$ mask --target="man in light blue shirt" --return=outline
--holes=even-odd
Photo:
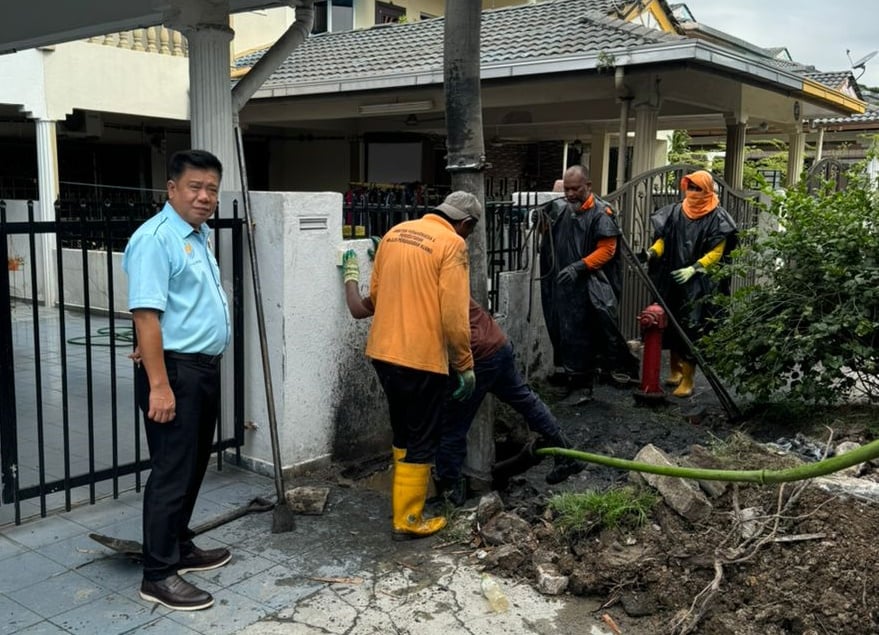
[[[129,280],[129,302],[137,337],[135,385],[138,403],[145,416],[145,427],[151,460],[151,471],[144,491],[143,516],[144,571],[140,597],[177,610],[197,610],[211,607],[214,597],[179,577],[182,573],[212,569],[225,565],[232,557],[227,549],[201,550],[193,544],[189,522],[210,455],[219,407],[220,359],[229,342],[231,330],[227,298],[221,284],[220,273],[210,245],[211,230],[204,222],[216,212],[222,165],[214,155],[202,150],[189,150],[173,154],[169,166],[168,201],[162,210],[136,230],[124,252],[123,265]]]

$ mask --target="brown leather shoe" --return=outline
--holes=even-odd
[[[194,547],[192,551],[182,556],[179,564],[177,573],[182,574],[190,572],[211,570],[222,566],[229,562],[232,556],[229,550],[225,548],[221,548],[205,550]]]
[[[158,603],[173,610],[192,611],[206,609],[213,605],[214,600],[211,594],[196,587],[177,575],[172,575],[157,581],[143,580],[140,590],[140,596],[145,600]]]

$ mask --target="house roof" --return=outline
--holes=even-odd
[[[775,47],[768,47],[764,48],[768,56],[779,59],[790,59],[790,55],[788,49],[783,46],[777,46]]]
[[[483,15],[481,37],[481,59],[482,67],[551,58],[559,59],[589,51],[594,53],[634,48],[646,45],[677,42],[685,38],[610,17],[606,15],[621,3],[610,0],[556,0],[537,4],[485,11]],[[263,88],[281,85],[397,76],[404,74],[443,72],[444,19],[435,18],[406,24],[388,24],[352,31],[315,35],[294,51],[266,81]],[[235,68],[251,67],[267,49],[261,49],[235,59]]]
[[[669,63],[686,63],[709,67],[784,91],[801,94],[806,98],[857,113],[864,108],[860,102],[830,86],[817,91],[805,85],[809,82],[801,73],[802,66],[769,57],[765,50],[743,41],[735,47],[653,29],[608,15],[624,15],[634,4],[611,0],[549,0],[539,3],[489,10],[482,13],[481,46],[481,76],[483,80],[520,76]],[[253,98],[266,98],[442,84],[443,76],[444,21],[442,17],[412,23],[379,25],[365,29],[312,36],[296,49],[264,82]],[[261,49],[235,59],[236,75],[244,74],[268,49]]]

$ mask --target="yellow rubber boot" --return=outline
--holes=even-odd
[[[682,374],[682,378],[677,388],[673,393],[673,396],[678,397],[690,397],[693,393],[694,385],[695,365],[691,362],[684,360],[680,360],[680,365]]]
[[[406,448],[399,448],[395,446],[392,446],[393,463],[395,467],[400,462],[405,458],[406,452]]]
[[[445,527],[447,520],[443,517],[424,519],[422,515],[430,478],[431,464],[419,464],[403,462],[399,462],[395,468],[392,490],[393,524],[392,538],[397,541],[420,538],[432,535]]]
[[[683,375],[681,365],[681,358],[677,353],[669,351],[669,365],[670,373],[665,380],[665,384],[669,386],[678,386],[681,382]]]

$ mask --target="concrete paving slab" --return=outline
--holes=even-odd
[[[0,596],[0,634],[6,635],[19,632],[23,629],[38,623],[43,619],[40,615],[28,609],[19,603],[7,597]]]
[[[103,587],[74,571],[66,571],[34,585],[5,593],[7,596],[40,616],[51,618],[65,612],[90,603],[112,592],[108,589]]]
[[[95,601],[53,617],[50,621],[70,633],[86,635],[111,635],[132,632],[140,626],[153,620],[152,607],[141,604],[120,593],[112,593]]]

